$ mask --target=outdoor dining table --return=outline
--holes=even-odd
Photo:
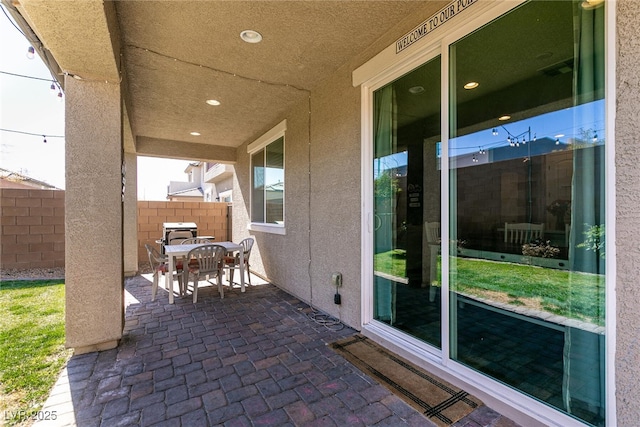
[[[168,258],[168,271],[165,277],[165,287],[169,292],[169,303],[174,304],[173,282],[174,284],[173,274],[176,270],[176,258],[180,257],[184,257],[193,249],[206,244],[201,243],[196,244],[170,245],[165,246],[165,253]],[[242,245],[228,241],[222,241],[224,242],[207,243],[223,246],[228,254],[239,252],[240,261],[239,265],[241,280],[241,292],[245,292],[244,269],[245,265],[244,260],[244,253]],[[185,267],[188,262],[187,260],[185,263]]]

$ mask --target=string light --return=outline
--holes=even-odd
[[[31,60],[34,59],[35,55],[35,50],[33,46],[29,46],[26,54],[27,58]]]
[[[47,144],[47,138],[64,138],[64,136],[62,135],[52,135],[42,134],[27,132],[8,129],[0,128],[0,131],[14,133],[26,135],[36,136],[40,136],[43,138],[43,142]]]

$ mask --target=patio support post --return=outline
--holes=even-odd
[[[66,170],[65,230],[66,328],[66,346],[74,349],[76,354],[107,349],[116,347],[122,335],[124,320],[123,233],[122,168],[123,161],[122,118],[120,83],[94,80],[77,80],[68,76],[65,78]]]
[[[127,277],[135,276],[138,271],[138,248],[137,193],[137,154],[124,152],[125,172],[124,213],[124,228],[123,232],[124,252],[124,275]]]

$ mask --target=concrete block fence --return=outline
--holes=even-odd
[[[0,239],[0,265],[3,269],[16,268],[41,268],[64,267],[65,257],[65,241],[64,226],[65,192],[57,190],[19,189],[0,189],[1,228]]]
[[[0,267],[4,269],[19,269],[65,267],[65,192],[57,190],[17,189],[0,189],[1,230],[0,235]],[[219,241],[229,240],[228,203],[149,201],[139,201],[137,206],[138,220],[138,264],[148,264],[148,258],[144,245],[148,243],[158,246],[155,240],[162,239],[164,222],[195,222],[198,227],[198,234],[213,236]]]

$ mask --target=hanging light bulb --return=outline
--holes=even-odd
[[[475,154],[474,153],[472,160],[472,162],[477,163],[478,161],[478,160]]]
[[[55,90],[56,92],[56,87],[54,82],[52,82],[50,86],[51,91],[54,95],[56,93]]]
[[[60,91],[59,90],[57,95],[60,100],[62,100],[63,96],[62,92]]]
[[[46,135],[43,135],[43,142],[46,143],[47,143]]]
[[[533,142],[535,142],[537,138],[536,134],[534,132]]]
[[[507,141],[511,147],[512,145],[513,147],[513,143],[510,136],[508,136]]]
[[[492,133],[493,136],[497,136],[498,134],[498,132],[496,128],[493,128]]]
[[[33,46],[29,46],[28,49],[27,53],[26,55],[28,59],[34,59],[35,55],[35,50]]]
[[[598,137],[597,133],[594,133],[593,140],[594,144],[596,141],[597,143]]]
[[[559,145],[560,141],[559,142],[559,138],[556,138],[555,143],[555,145]]]

